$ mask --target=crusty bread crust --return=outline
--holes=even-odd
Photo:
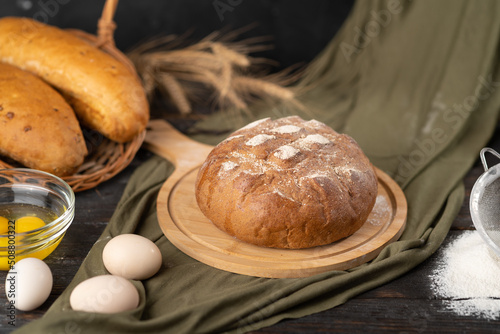
[[[280,248],[299,249],[329,244],[353,234],[364,224],[375,203],[378,187],[375,170],[356,142],[351,137],[337,132],[317,120],[305,121],[297,116],[275,120],[265,119],[252,123],[237,131],[213,149],[200,169],[196,182],[196,198],[200,209],[217,227],[240,240],[260,246]]]
[[[47,84],[37,77],[27,72],[7,64],[0,63],[0,153],[13,159],[28,167],[45,171],[59,176],[72,175],[82,163],[87,152],[85,141],[78,121],[72,109],[60,94]]]
[[[148,103],[142,86],[137,76],[121,63],[109,55],[68,32],[27,18],[7,17],[0,19],[0,61],[14,65],[37,75],[58,89],[70,103],[82,123],[98,131],[112,140],[119,142],[127,142],[139,133],[144,130],[149,118]]]

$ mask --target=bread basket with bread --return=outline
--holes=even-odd
[[[21,166],[47,171],[61,177],[76,191],[88,190],[111,178],[124,169],[133,159],[144,139],[149,115],[149,105],[140,80],[132,62],[114,46],[113,33],[115,26],[113,19],[118,0],[107,0],[98,23],[97,35],[93,35],[80,30],[72,29],[63,30],[28,18],[8,17],[0,19],[0,64],[2,68],[0,79],[1,100],[0,105],[0,129],[3,133],[0,139],[0,168],[11,168]]]

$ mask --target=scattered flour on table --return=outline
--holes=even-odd
[[[481,318],[493,320],[500,319],[500,259],[493,253],[482,239],[477,231],[467,231],[443,249],[443,258],[431,275],[431,288],[437,296],[445,299],[445,307],[459,315],[466,316],[475,316]]]

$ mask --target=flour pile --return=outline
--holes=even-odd
[[[446,308],[460,315],[467,316],[474,316],[490,320],[500,319],[500,259],[488,247],[477,231],[467,231],[443,249],[443,257],[438,266],[431,275],[431,287],[435,294],[446,299],[445,304]]]

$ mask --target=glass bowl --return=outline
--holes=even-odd
[[[59,244],[73,220],[75,207],[75,195],[70,186],[60,178],[45,172],[24,168],[0,169],[0,270],[10,270],[18,260],[28,257],[43,259],[49,255]]]

